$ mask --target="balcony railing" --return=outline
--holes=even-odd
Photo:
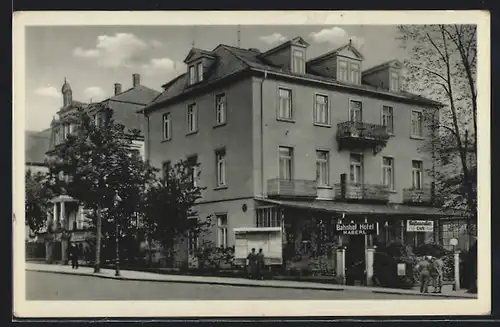
[[[317,184],[315,180],[309,180],[293,179],[289,180],[276,178],[274,179],[269,179],[267,182],[267,193],[268,197],[275,197],[298,198],[316,198],[317,194],[316,188]]]
[[[349,201],[354,200],[358,201],[379,202],[389,202],[390,191],[388,187],[383,185],[360,184],[346,183],[344,190],[341,183],[335,185],[335,200],[344,200]]]
[[[385,126],[361,122],[348,121],[337,124],[337,134],[336,136],[340,152],[344,148],[364,148],[366,147],[373,148],[374,152],[378,152],[381,148],[385,146],[390,136]]]
[[[432,193],[431,188],[424,188],[420,189],[410,188],[406,188],[408,189],[403,189],[403,203],[414,204],[431,204],[433,199],[432,197]]]

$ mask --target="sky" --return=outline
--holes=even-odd
[[[183,62],[194,42],[195,47],[212,51],[218,44],[238,45],[238,26],[227,26],[31,26],[26,28],[26,116],[25,130],[42,130],[49,127],[50,122],[62,105],[61,87],[66,77],[72,88],[74,100],[85,102],[102,100],[112,95],[115,83],[121,83],[124,91],[132,86],[132,74],[137,73],[141,75],[141,84],[161,92],[161,86],[176,76],[185,72],[186,68]],[[364,54],[363,70],[392,59],[402,60],[407,56],[397,40],[397,29],[395,25],[336,25],[253,26],[240,26],[240,47],[245,48],[256,48],[265,51],[294,37],[301,36],[310,44],[307,54],[308,58],[313,58],[345,44],[352,38],[353,44]]]

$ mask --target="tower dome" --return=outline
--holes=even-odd
[[[62,87],[61,91],[63,94],[69,90],[70,91],[71,91],[71,87],[69,83],[68,84],[66,77],[64,80],[64,83]]]

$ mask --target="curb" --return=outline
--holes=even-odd
[[[248,283],[221,282],[215,281],[204,281],[196,280],[188,281],[186,280],[150,279],[104,275],[100,273],[70,272],[64,271],[56,271],[32,268],[27,268],[26,271],[50,273],[69,275],[83,276],[117,280],[134,281],[159,282],[166,283],[198,284],[215,285],[239,287],[255,287],[274,288],[297,289],[331,291],[341,291],[364,292],[368,292],[376,294],[380,294],[403,295],[420,297],[419,296],[443,298],[464,299],[477,299],[477,297],[458,295],[429,293],[425,294],[417,293],[407,293],[394,290],[371,290],[362,288],[349,290],[350,289],[340,288],[314,287],[305,285],[301,286],[285,285],[254,284]]]
[[[181,280],[162,280],[154,279],[134,278],[119,276],[112,276],[93,273],[65,272],[67,271],[55,271],[39,269],[25,269],[28,271],[51,273],[70,275],[93,277],[108,279],[131,281],[159,282],[166,283],[200,284],[215,285],[227,286],[240,287],[256,287],[275,288],[298,289],[318,290],[327,291],[345,291],[345,288],[337,288],[315,287],[302,286],[280,285],[259,284],[241,283],[221,282],[213,281],[201,281],[195,280],[191,281]]]

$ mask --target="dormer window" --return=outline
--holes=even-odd
[[[204,70],[203,63],[199,62],[199,63],[189,66],[189,84],[192,85],[197,83],[203,81],[204,75]]]
[[[304,51],[295,50],[293,51],[292,62],[292,72],[301,74],[305,73],[305,66]]]
[[[399,74],[396,72],[392,72],[390,78],[390,90],[394,92],[398,92],[400,90],[399,79]]]
[[[351,62],[350,65],[350,82],[354,84],[360,84],[360,78],[361,74],[360,71],[360,67],[359,63],[353,62]]]
[[[204,73],[203,65],[202,63],[198,63],[197,66],[197,72],[198,82],[199,82],[203,81]]]
[[[348,68],[347,61],[345,60],[339,60],[339,71],[338,80],[343,81],[348,81]]]
[[[189,79],[190,85],[195,84],[197,80],[196,75],[196,73],[195,66],[193,65],[189,67]]]

